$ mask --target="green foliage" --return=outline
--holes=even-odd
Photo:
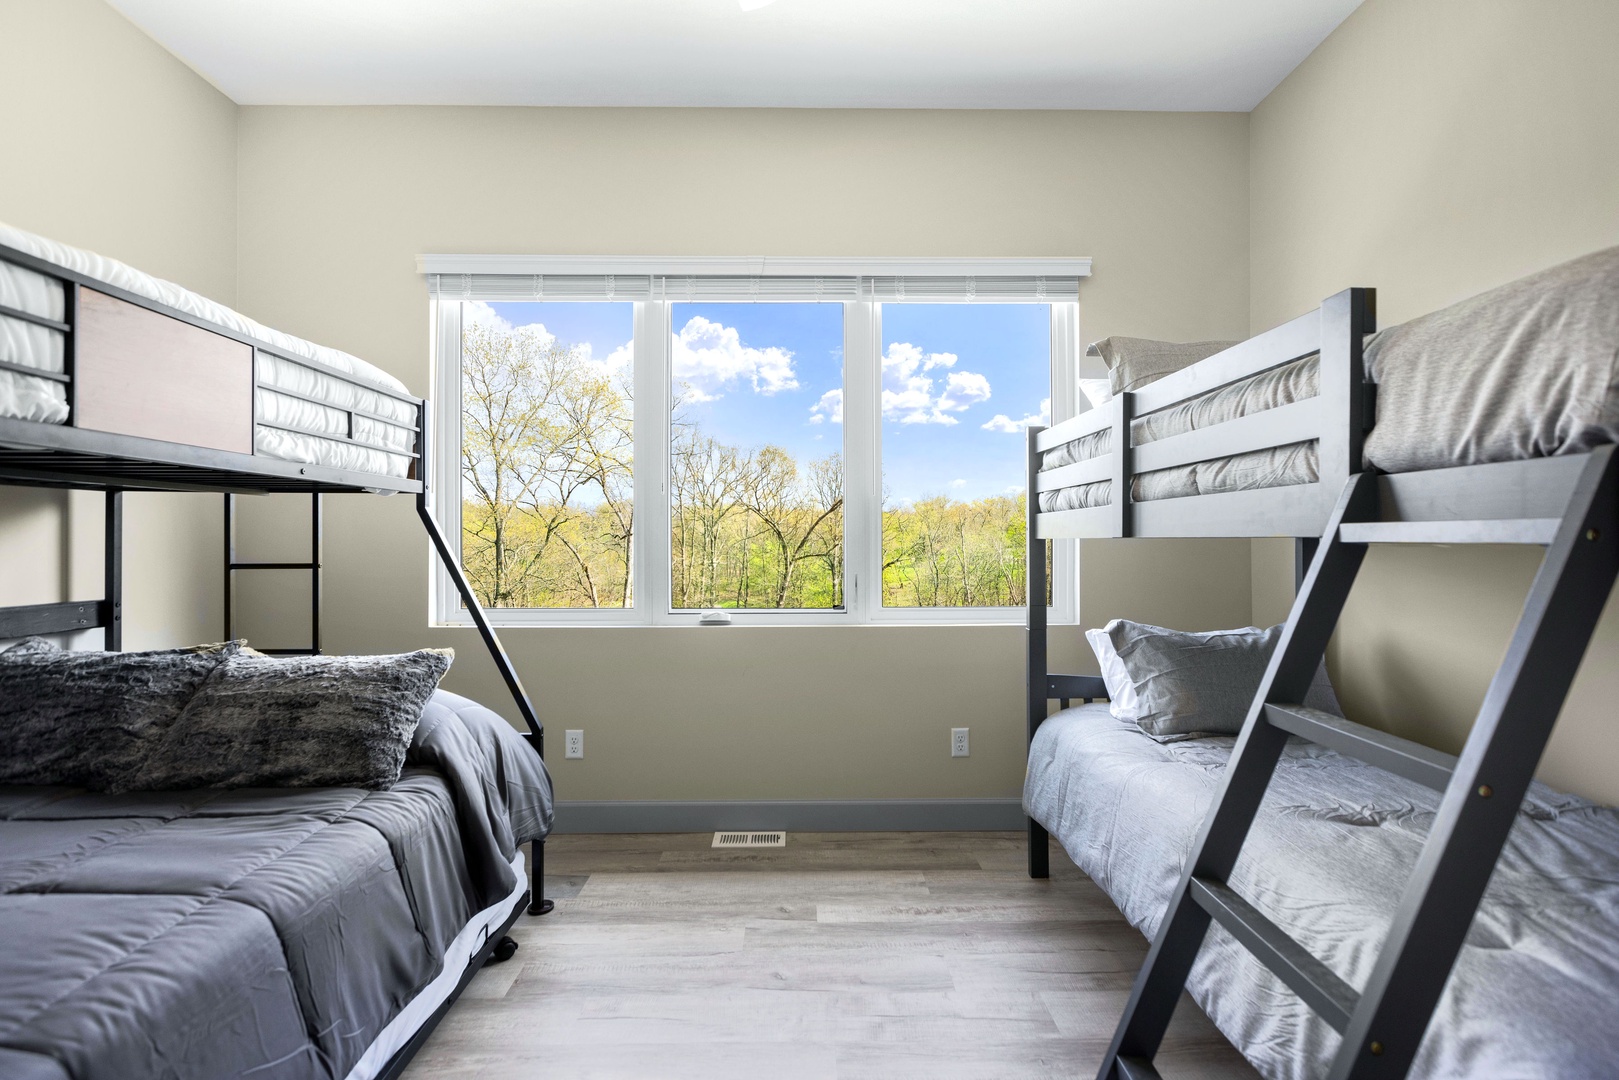
[[[502,608],[625,607],[633,598],[633,413],[627,372],[609,371],[581,350],[546,339],[525,328],[507,332],[475,324],[463,336],[463,560],[474,590],[486,606]],[[838,609],[845,604],[844,478],[841,454],[801,463],[780,446],[745,448],[722,445],[676,414],[671,449],[671,574],[674,608]],[[883,511],[883,604],[892,607],[1021,606],[1026,592],[1024,496],[1018,494],[965,502],[940,496]]]

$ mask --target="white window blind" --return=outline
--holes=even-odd
[[[726,301],[799,302],[870,300],[885,303],[1019,303],[1071,302],[1078,299],[1079,276],[779,276],[606,274],[602,275],[520,274],[430,274],[434,293],[447,298],[486,301],[625,301],[654,300],[676,302]]]

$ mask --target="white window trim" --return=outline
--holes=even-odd
[[[732,626],[890,625],[987,625],[1023,623],[1024,607],[886,608],[881,605],[880,573],[881,557],[881,300],[844,300],[845,610],[733,610]],[[423,274],[602,274],[872,277],[887,276],[1084,277],[1090,274],[1090,259],[982,259],[654,258],[458,255],[418,257]],[[671,390],[669,375],[670,308],[678,299],[634,300],[635,508],[637,537],[669,536],[668,482]],[[431,297],[432,399],[429,503],[440,526],[453,545],[461,535],[460,501],[438,497],[460,488],[461,392],[461,302],[469,297],[453,290]],[[672,584],[666,544],[634,543],[632,607],[615,609],[486,609],[495,626],[697,626],[700,612],[671,610]],[[1051,310],[1051,424],[1083,410],[1077,385],[1080,357],[1079,302],[1052,300]],[[1050,622],[1071,624],[1077,618],[1078,544],[1064,539],[1054,543]],[[472,626],[449,574],[432,559],[429,623],[446,626]]]

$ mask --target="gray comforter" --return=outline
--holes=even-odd
[[[1536,785],[1525,803],[1412,1071],[1412,1078],[1580,1080],[1619,1076],[1619,812]],[[1436,792],[1296,739],[1289,747],[1232,880],[1232,886],[1357,988],[1365,983],[1438,801]],[[1024,804],[1145,935],[1153,936],[1214,794],[1234,738],[1214,737],[1160,745],[1098,704],[1063,711],[1043,724],[1030,749]],[[1340,1038],[1217,925],[1193,969],[1189,990],[1221,1030],[1270,1080],[1302,1080],[1323,1075]]]
[[[401,780],[388,792],[341,788],[204,790],[114,795],[60,788],[0,787],[0,1077],[36,1080],[193,1080],[345,1077],[384,1027],[440,972],[445,948],[476,913],[508,897],[519,884],[512,865],[519,843],[544,837],[551,824],[551,790],[543,766],[503,719],[465,699],[440,691],[425,709]]]

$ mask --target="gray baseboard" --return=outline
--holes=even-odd
[[[947,799],[752,801],[557,801],[555,833],[696,832],[750,829],[782,829],[792,831],[1007,831],[1024,829],[1025,819],[1019,799],[958,798]]]

